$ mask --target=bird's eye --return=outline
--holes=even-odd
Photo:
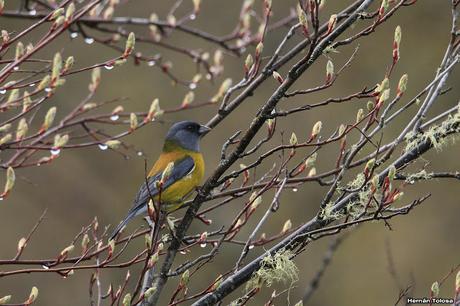
[[[187,126],[188,131],[189,130],[193,130],[193,126],[192,125],[188,125],[190,126]]]

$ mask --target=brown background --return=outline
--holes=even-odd
[[[430,191],[433,197],[409,215],[396,218],[390,222],[394,230],[389,230],[381,223],[371,223],[354,229],[334,256],[333,262],[309,305],[393,305],[399,293],[398,286],[415,285],[415,296],[427,296],[432,282],[440,279],[458,263],[460,247],[458,231],[458,181],[438,180],[406,187],[404,199],[406,203]],[[144,177],[144,159],[135,156],[134,150],[127,152],[133,158],[126,160],[117,153],[90,148],[63,152],[58,160],[47,166],[17,170],[17,184],[11,197],[0,203],[0,258],[5,259],[14,256],[18,239],[26,235],[44,209],[48,208],[47,216],[22,258],[52,258],[71,241],[80,228],[97,216],[101,226],[119,223]],[[405,103],[431,79],[442,57],[449,38],[450,22],[450,1],[420,1],[415,6],[401,9],[394,17],[369,37],[359,40],[360,50],[352,67],[345,72],[333,88],[324,93],[283,101],[280,106],[284,109],[334,96],[346,95],[381,81],[391,60],[391,50],[394,28],[399,24],[402,28],[401,60],[393,74],[391,85],[394,90],[401,74],[409,73],[409,88],[401,103]],[[136,66],[130,64],[103,73],[101,86],[94,101],[100,101],[121,97],[130,98],[124,108],[129,111],[146,111],[153,98],[158,97],[163,108],[171,108],[179,105],[188,89],[174,86],[156,67]],[[19,300],[28,295],[33,284],[39,287],[40,295],[37,305],[88,305],[89,270],[64,279],[55,274],[22,275],[0,280],[0,296],[11,294]],[[208,175],[217,166],[221,144],[237,130],[248,126],[256,111],[276,87],[276,83],[270,79],[237,111],[229,117],[203,141],[202,149],[206,159]],[[288,190],[282,195],[282,206],[263,231],[274,234],[280,230],[285,220],[290,218],[295,226],[313,217],[326,190],[313,183],[301,187],[297,193]],[[340,122],[353,122],[356,112],[367,101],[358,101],[307,112],[279,120],[279,131],[284,130],[288,138],[294,130],[300,139],[306,139],[315,120],[323,120],[324,133],[332,131]],[[166,124],[152,123],[125,140],[136,148],[143,149],[150,164],[160,152],[163,136],[172,122],[188,118],[204,123],[215,114],[215,106],[165,116]],[[48,59],[59,49],[65,56],[74,55],[77,67],[81,67],[116,56],[114,51],[98,44],[84,44],[81,38],[74,40],[64,35],[39,55]],[[235,24],[241,1],[205,1],[201,15],[192,25],[220,35],[228,33]],[[300,271],[300,279],[289,294],[293,304],[302,296],[306,285],[317,269],[329,242],[327,238],[313,243],[296,261]],[[86,73],[67,78],[67,82],[49,103],[58,106],[58,118],[86,96],[90,74]],[[213,263],[193,280],[192,287],[197,287],[227,270],[239,255],[240,248],[226,246]],[[143,1],[137,0],[120,7],[115,15],[147,17],[153,11],[163,18],[172,1]],[[429,169],[444,171],[458,169],[459,146],[454,144],[444,148],[441,152],[433,151],[423,157],[431,162]],[[174,63],[173,72],[183,78],[192,78],[196,67],[182,56],[138,43],[136,49],[150,55],[160,52]],[[213,225],[207,228],[198,222],[194,222],[193,231],[212,230],[230,221],[244,202],[240,199],[212,215]],[[309,88],[324,80],[326,58],[321,58],[298,82],[295,88]],[[213,52],[216,47],[181,34],[174,34],[171,41],[188,48],[207,48]],[[455,88],[439,100],[430,114],[435,114],[458,103],[459,89]],[[242,60],[226,56],[224,76],[238,79],[242,73]],[[111,283],[117,285],[122,282],[126,271],[105,270],[101,278],[105,289]],[[336,145],[321,151],[317,171],[327,170],[337,151]],[[29,21],[0,18],[0,28],[15,32],[27,27]],[[286,29],[269,35],[265,44],[265,55],[274,50]],[[345,61],[357,44],[353,44],[332,55],[336,68]],[[400,132],[412,112],[389,127],[384,138],[389,139]],[[292,1],[274,1],[274,19],[285,16]],[[196,90],[197,100],[205,100],[218,89],[207,84]],[[400,285],[390,276],[388,256],[390,250]],[[442,287],[441,296],[453,296],[453,278]],[[251,305],[262,305],[273,289],[265,289]],[[337,11],[334,1],[328,1],[324,18]],[[125,258],[140,251],[141,241],[130,246]],[[455,71],[448,84],[457,85],[460,79]],[[25,40],[34,42],[39,37],[37,32]],[[275,304],[287,305],[286,295]],[[131,273],[137,277],[138,267],[131,267]],[[267,193],[260,214],[269,202]],[[138,220],[128,228],[132,230],[142,222]],[[244,240],[246,229],[237,236]],[[191,255],[179,255],[180,262]],[[135,31],[147,32],[142,27]],[[278,291],[287,287],[280,284]],[[2,266],[5,271],[14,268]]]

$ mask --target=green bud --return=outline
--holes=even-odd
[[[124,55],[125,57],[131,54],[134,49],[135,43],[135,35],[132,31],[128,36],[128,38],[126,42],[125,47]]]
[[[65,16],[66,21],[69,21],[73,15],[75,11],[75,5],[72,1],[68,6],[66,11]]]
[[[124,297],[122,302],[123,306],[130,306],[131,304],[131,300],[132,298],[130,293],[127,293]]]
[[[401,31],[401,27],[398,25],[395,29],[394,37],[394,41],[399,47],[400,41],[401,43],[401,38],[402,34]]]
[[[111,149],[118,149],[120,147],[121,143],[121,141],[117,140],[109,140],[104,143]]]
[[[10,94],[6,103],[7,104],[11,103],[17,100],[19,96],[19,89],[14,89],[12,90],[11,90]]]
[[[364,110],[361,108],[360,108],[357,113],[356,118],[356,123],[361,122],[361,121],[364,117]]]
[[[53,124],[55,117],[57,109],[56,107],[51,107],[48,111],[45,116],[44,122],[42,128],[45,131]]]
[[[73,56],[69,56],[66,60],[65,62],[64,69],[66,71],[70,70],[72,67],[74,63],[74,58]]]
[[[7,134],[0,138],[0,145],[2,145],[8,142],[12,139],[12,134],[10,133],[8,134]]]
[[[405,92],[407,88],[408,76],[407,74],[404,74],[400,79],[398,86],[398,93],[399,95]]]
[[[15,59],[17,60],[23,56],[24,54],[24,47],[23,43],[19,41],[16,46],[15,55]]]
[[[28,126],[27,122],[25,118],[21,118],[18,124],[18,127],[16,133],[16,140],[20,140],[24,138],[28,130]]]
[[[431,287],[432,296],[434,297],[438,297],[439,295],[440,287],[438,282],[437,281],[433,283]]]
[[[37,91],[39,91],[45,89],[49,84],[51,80],[51,76],[50,75],[46,75],[40,82],[37,87]]]
[[[291,134],[290,141],[290,145],[292,145],[293,146],[298,144],[298,140],[296,135],[294,132]]]
[[[4,188],[4,192],[5,194],[11,191],[14,186],[16,177],[14,169],[12,167],[8,167],[6,177],[6,182]]]
[[[138,122],[137,115],[135,113],[131,113],[130,116],[130,128],[131,130],[135,130],[138,126]]]
[[[53,146],[56,148],[60,148],[66,145],[69,139],[69,135],[67,134],[61,136],[60,134],[56,134],[54,138],[54,142]]]
[[[51,76],[52,80],[56,80],[59,78],[62,67],[62,58],[60,53],[58,52],[54,55],[52,70],[52,74]]]
[[[11,125],[13,124],[10,123],[6,124],[0,127],[0,132],[2,132],[2,133],[7,131],[13,126]]]
[[[54,20],[59,17],[64,13],[65,9],[63,8],[58,8],[60,9],[56,9],[52,14],[50,18],[50,20]]]
[[[11,295],[7,295],[0,298],[0,305],[3,305],[9,303],[12,297]],[[0,0],[0,10],[1,12],[2,6],[1,2],[4,0]]]

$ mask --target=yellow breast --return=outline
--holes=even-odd
[[[171,211],[176,209],[182,205],[183,198],[189,194],[198,186],[199,186],[204,176],[204,161],[201,153],[197,152],[182,150],[176,150],[173,152],[163,152],[150,171],[149,176],[153,176],[163,171],[170,161],[179,160],[185,157],[189,156],[193,158],[195,165],[190,174],[174,183],[161,192],[161,200],[163,207],[166,211]],[[157,196],[155,200],[159,200]]]

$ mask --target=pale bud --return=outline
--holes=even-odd
[[[19,89],[13,89],[12,91],[11,89],[7,102],[6,100],[6,104],[9,104],[16,101],[18,99],[19,95]]]
[[[0,138],[0,145],[2,145],[8,142],[12,139],[12,134],[10,133],[8,134],[7,134]]]
[[[187,284],[189,280],[190,275],[190,271],[188,269],[182,273],[180,283],[183,285]]]
[[[27,304],[31,304],[36,301],[39,292],[37,287],[33,286],[35,287],[32,287],[29,297],[26,303]]]
[[[274,79],[278,81],[279,83],[283,83],[284,79],[283,78],[277,71],[273,71],[272,75]]]
[[[193,91],[189,91],[185,96],[182,102],[182,103],[181,107],[184,108],[188,107],[194,100],[195,99],[195,95]]]
[[[362,121],[364,117],[364,110],[361,108],[360,108],[357,113],[356,116],[356,123],[358,123]]]
[[[6,44],[9,40],[10,39],[9,34],[6,30],[2,30],[1,32],[2,40],[3,44]]]
[[[127,293],[124,297],[122,303],[123,306],[130,306],[131,304],[131,300],[132,298],[130,293]]]
[[[58,8],[60,9],[56,9],[52,14],[50,18],[50,20],[54,20],[59,17],[64,13],[65,9],[63,8]]]
[[[389,169],[388,176],[390,180],[393,180],[395,178],[396,172],[396,167],[393,165],[391,165]]]
[[[148,117],[148,119],[152,120],[153,118],[161,116],[164,112],[160,107],[159,100],[158,98],[155,98],[152,102],[149,109],[147,117]]]
[[[19,41],[16,46],[15,55],[15,59],[17,60],[23,56],[24,54],[24,47],[23,43]]]
[[[329,20],[328,23],[328,28],[327,32],[329,33],[335,28],[337,21],[337,16],[338,15],[334,14],[332,15],[331,15]]]
[[[385,89],[387,90],[384,90],[381,94],[379,98],[378,104],[380,105],[388,100],[390,96],[390,89]]]
[[[56,107],[51,107],[48,111],[45,116],[44,122],[41,129],[43,131],[45,131],[53,124],[55,117],[57,109]]]
[[[67,22],[70,21],[75,11],[75,5],[72,1],[67,8],[65,15],[65,19]]]
[[[75,245],[69,245],[60,252],[60,256],[66,258],[64,257],[68,257],[66,256],[73,251],[75,247],[73,246]]]
[[[24,238],[21,238],[18,242],[17,251],[20,252],[27,246],[27,239],[23,237]]]
[[[138,122],[137,115],[135,113],[131,113],[130,116],[130,128],[131,130],[135,130],[138,126]]]
[[[73,56],[69,56],[66,60],[64,66],[64,71],[69,71],[72,67],[74,63],[74,58]]]
[[[290,141],[290,145],[294,146],[298,144],[298,140],[296,134],[294,132],[291,134]]]
[[[135,43],[135,35],[132,31],[128,36],[128,38],[125,45],[125,50],[123,54],[124,57],[126,57],[131,54],[134,49]]]
[[[51,76],[50,75],[46,75],[40,82],[37,86],[37,91],[39,91],[45,89],[49,84],[51,80]]]
[[[28,130],[28,126],[27,122],[25,118],[21,118],[21,119],[18,124],[18,127],[16,133],[16,139],[17,141],[23,139],[25,136]]]
[[[307,176],[309,177],[313,177],[316,176],[317,172],[315,167],[311,168]]]
[[[147,299],[153,295],[156,291],[157,288],[155,287],[151,287],[147,289],[144,294],[144,297]]]
[[[62,25],[62,23],[63,25],[65,21],[65,17],[63,16],[61,16],[57,18],[53,24],[53,27],[56,28]]]
[[[292,227],[292,223],[290,219],[288,219],[284,224],[282,229],[282,233],[285,233],[289,231],[289,229],[290,231]]]
[[[12,125],[13,124],[10,123],[6,124],[0,127],[0,132],[6,132],[11,129]]]
[[[58,148],[60,148],[66,145],[69,140],[69,135],[67,134],[61,136],[60,134],[56,134],[54,138],[54,143],[53,147]]]
[[[256,47],[256,58],[259,58],[263,51],[264,46],[263,42],[259,42]]]
[[[406,74],[404,74],[400,79],[398,86],[397,92],[398,90],[398,95],[402,95],[406,90],[407,89],[408,75]]]
[[[399,200],[403,197],[404,193],[402,192],[398,192],[395,196],[394,194],[393,201],[395,202]]]
[[[111,149],[118,149],[120,147],[121,143],[121,141],[117,140],[109,140],[105,142],[105,145]]]
[[[434,297],[438,297],[439,295],[440,287],[438,282],[437,281],[433,283],[431,287],[432,296]]]
[[[201,1],[202,0],[193,0],[193,5],[195,14],[199,12],[200,11]]]
[[[390,79],[386,78],[376,87],[375,91],[376,93],[380,93],[389,88],[389,80]]]
[[[247,73],[251,70],[251,66],[252,67],[254,62],[253,58],[251,54],[248,54],[245,61],[244,66],[245,72]]]
[[[375,165],[375,160],[376,162],[375,158],[370,159],[366,164],[365,169],[367,171],[369,171],[373,169]]]
[[[334,74],[334,66],[332,62],[333,61],[328,60],[326,67],[326,71],[327,81],[331,81],[330,80]]]
[[[316,137],[320,132],[322,128],[322,123],[323,122],[320,121],[316,122],[312,129],[311,136],[312,137]]]
[[[368,111],[372,111],[373,110],[375,106],[374,102],[369,100],[366,105],[366,107]]]
[[[86,251],[88,247],[88,245],[90,241],[89,235],[86,232],[83,237],[81,242],[81,246],[84,251]]]
[[[402,34],[401,29],[402,28],[398,25],[395,29],[394,37],[394,41],[397,46],[399,46],[399,45],[401,41]]]
[[[9,303],[12,297],[11,295],[7,295],[0,298],[0,305],[3,305]],[[4,0],[0,0],[0,12],[1,14],[2,6],[2,1]]]
[[[53,61],[52,72],[52,77],[51,75],[52,80],[55,80],[59,78],[62,67],[62,58],[60,53],[59,52],[55,54]]]

